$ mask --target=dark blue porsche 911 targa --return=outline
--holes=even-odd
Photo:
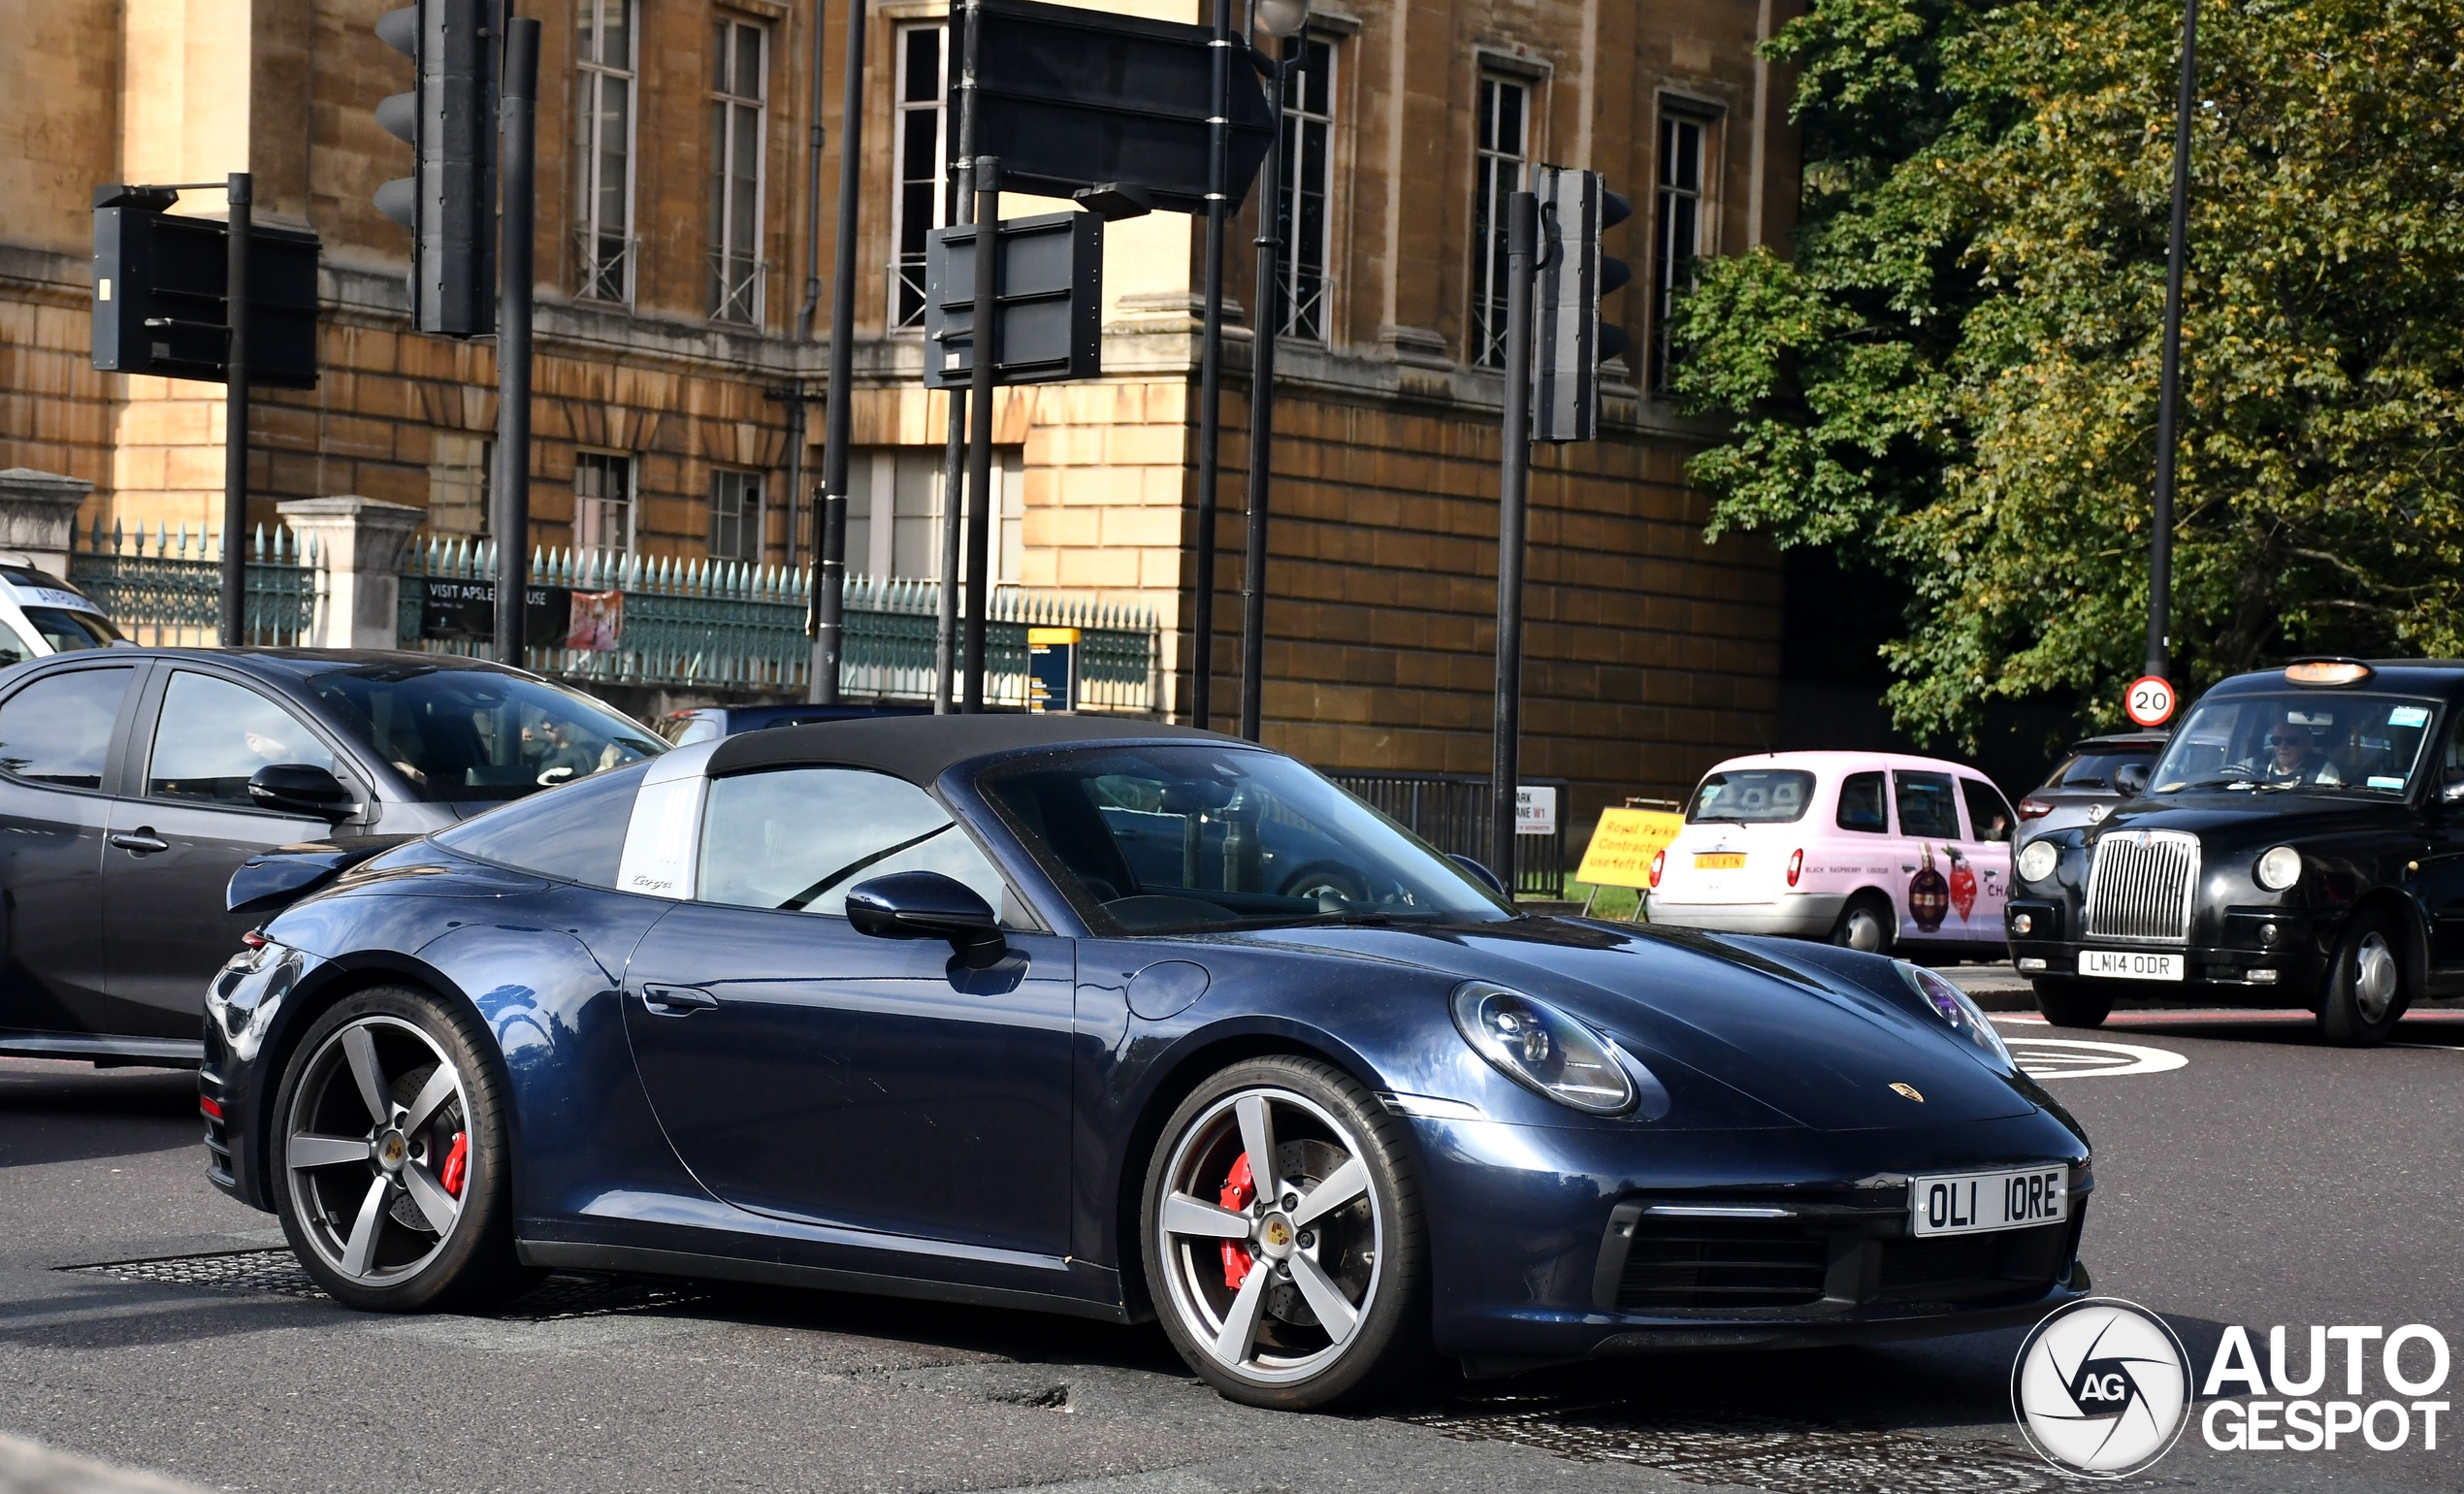
[[[1917,966],[1827,947],[1517,915],[1486,883],[1286,757],[1228,737],[1146,724],[1017,716],[875,720],[775,730],[685,748],[528,799],[332,874],[331,859],[266,857],[234,879],[234,901],[285,907],[213,981],[202,1079],[214,1181],[279,1218],[307,1269],[347,1305],[396,1311],[474,1302],[543,1267],[663,1272],[1160,1320],[1195,1370],[1237,1400],[1304,1408],[1365,1392],[1437,1352],[1480,1373],[1656,1348],[1812,1343],[1965,1331],[2027,1318],[2088,1289],[2077,1252],[2090,1179],[2088,1141],[1957,989]]]

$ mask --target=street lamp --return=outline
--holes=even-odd
[[[1268,540],[1274,364],[1281,320],[1281,198],[1285,134],[1283,109],[1288,78],[1295,69],[1293,59],[1279,57],[1258,63],[1269,79],[1274,125],[1273,139],[1261,173],[1256,239],[1256,289],[1253,303],[1249,441],[1243,587],[1243,631],[1239,734],[1258,741],[1261,731],[1265,573]],[[1300,35],[1309,21],[1311,0],[1253,0],[1250,18],[1255,29],[1280,43]]]

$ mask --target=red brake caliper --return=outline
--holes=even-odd
[[[469,1150],[467,1133],[457,1131],[439,1171],[438,1182],[447,1194],[458,1198],[463,1190],[466,1178]]]
[[[1245,1210],[1255,1196],[1254,1180],[1245,1152],[1231,1168],[1219,1196],[1219,1203],[1223,1208],[1236,1211]],[[1226,1287],[1236,1291],[1242,1287],[1254,1263],[1244,1242],[1224,1239],[1220,1244]]]

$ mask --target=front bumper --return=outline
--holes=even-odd
[[[1829,938],[1846,903],[1847,894],[1834,893],[1793,893],[1772,902],[1729,904],[1696,904],[1664,902],[1655,894],[1647,903],[1651,923],[1718,932],[1805,938]]]
[[[1913,1239],[1906,1220],[1909,1175],[2084,1160],[2086,1147],[2051,1115],[2043,1114],[1927,1129],[1825,1133],[1799,1129],[1626,1135],[1484,1122],[1415,1120],[1427,1165],[1439,1349],[1493,1369],[1680,1348],[1789,1347],[1964,1333],[2026,1321],[2089,1290],[2078,1250],[2091,1183],[2075,1174],[2066,1220],[1983,1235]],[[1764,1217],[1701,1217],[1703,1207],[1751,1210]]]
[[[2221,938],[2180,946],[2076,938],[2073,910],[2050,901],[2014,899],[2005,912],[2015,971],[2029,978],[2078,978],[2080,954],[2089,950],[2181,955],[2186,978],[2180,982],[2096,981],[2140,994],[2254,1006],[2318,1007],[2327,981],[2332,929],[2296,909],[2230,908],[2202,921],[2217,927]]]

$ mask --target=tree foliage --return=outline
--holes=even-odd
[[[1680,398],[1735,416],[1732,437],[1692,468],[1714,497],[1712,531],[1760,530],[1781,546],[1827,545],[1908,578],[1915,595],[1904,636],[1887,647],[1894,713],[1913,732],[1971,739],[1985,701],[2076,690],[2109,722],[2144,650],[2150,514],[2181,9],[2175,0],[2045,0],[1991,7],[1949,0],[1817,0],[1769,46],[1800,73],[1793,113],[1806,139],[1804,211],[1793,259],[1760,251],[1706,263],[1677,320]],[[2464,0],[2241,0],[2200,15],[2172,625],[2177,675],[2195,684],[2293,652],[2464,654],[2464,467],[2457,450],[2464,369]]]

